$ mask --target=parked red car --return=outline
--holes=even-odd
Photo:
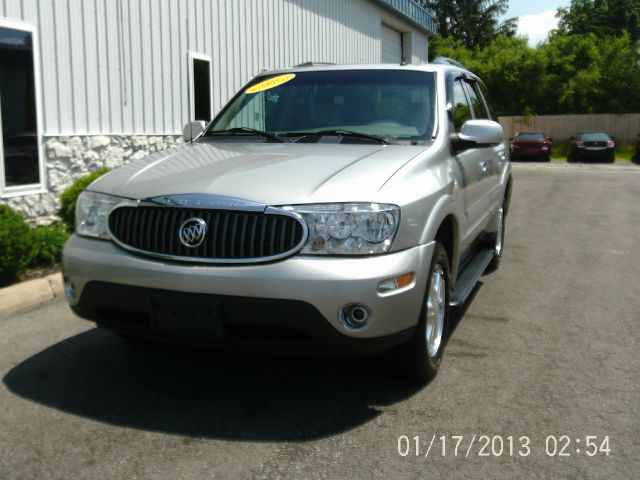
[[[535,132],[521,132],[511,139],[511,160],[535,160],[550,161],[552,145],[552,139],[546,137],[545,133]]]

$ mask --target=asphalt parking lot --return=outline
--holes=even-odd
[[[24,313],[0,319],[0,479],[115,479],[390,478],[638,478],[640,459],[640,166],[515,165],[513,203],[507,222],[507,246],[500,271],[484,277],[450,341],[438,379],[419,389],[385,374],[385,359],[334,359],[230,354],[130,344],[75,318],[61,300]],[[587,436],[594,436],[599,452],[590,457]],[[482,453],[483,434],[491,441]],[[456,457],[456,436],[463,436]],[[414,436],[420,437],[417,456]]]

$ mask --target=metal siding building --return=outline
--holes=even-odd
[[[286,67],[309,61],[340,63],[378,63],[386,61],[428,62],[428,37],[435,33],[436,23],[430,14],[410,0],[156,0],[6,0],[0,3],[0,27],[5,33],[19,28],[31,34],[34,84],[40,171],[39,181],[35,184],[10,186],[0,174],[0,197],[32,218],[50,215],[59,193],[79,174],[106,166],[113,167],[128,161],[140,151],[144,153],[169,146],[181,132],[183,125],[194,117],[194,65],[209,65],[210,112],[216,113],[241,86],[262,70]],[[32,207],[23,199],[36,195]],[[9,94],[0,86],[0,100]],[[43,193],[46,205],[38,207]]]

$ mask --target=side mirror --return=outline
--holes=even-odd
[[[509,141],[513,141],[514,139],[515,138],[511,137],[510,136]]]
[[[461,141],[470,146],[479,146],[477,147],[496,145],[504,142],[505,139],[503,127],[498,123],[490,120],[470,120],[464,123],[458,136]]]
[[[202,134],[206,127],[206,123],[201,120],[197,121],[192,121],[186,124],[183,130],[183,138],[185,142],[191,142],[195,139]]]
[[[549,137],[548,140],[551,144],[553,142],[553,138],[551,137]]]
[[[611,136],[611,140],[615,141],[616,139],[616,137],[612,135]]]

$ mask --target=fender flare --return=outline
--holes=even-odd
[[[452,277],[454,278],[457,273],[457,266],[459,261],[460,249],[460,237],[461,227],[457,209],[457,205],[452,195],[448,194],[438,200],[431,211],[421,235],[421,244],[431,243],[434,240],[438,231],[447,217],[451,217],[453,226],[452,237],[452,246],[453,250],[450,261]]]

